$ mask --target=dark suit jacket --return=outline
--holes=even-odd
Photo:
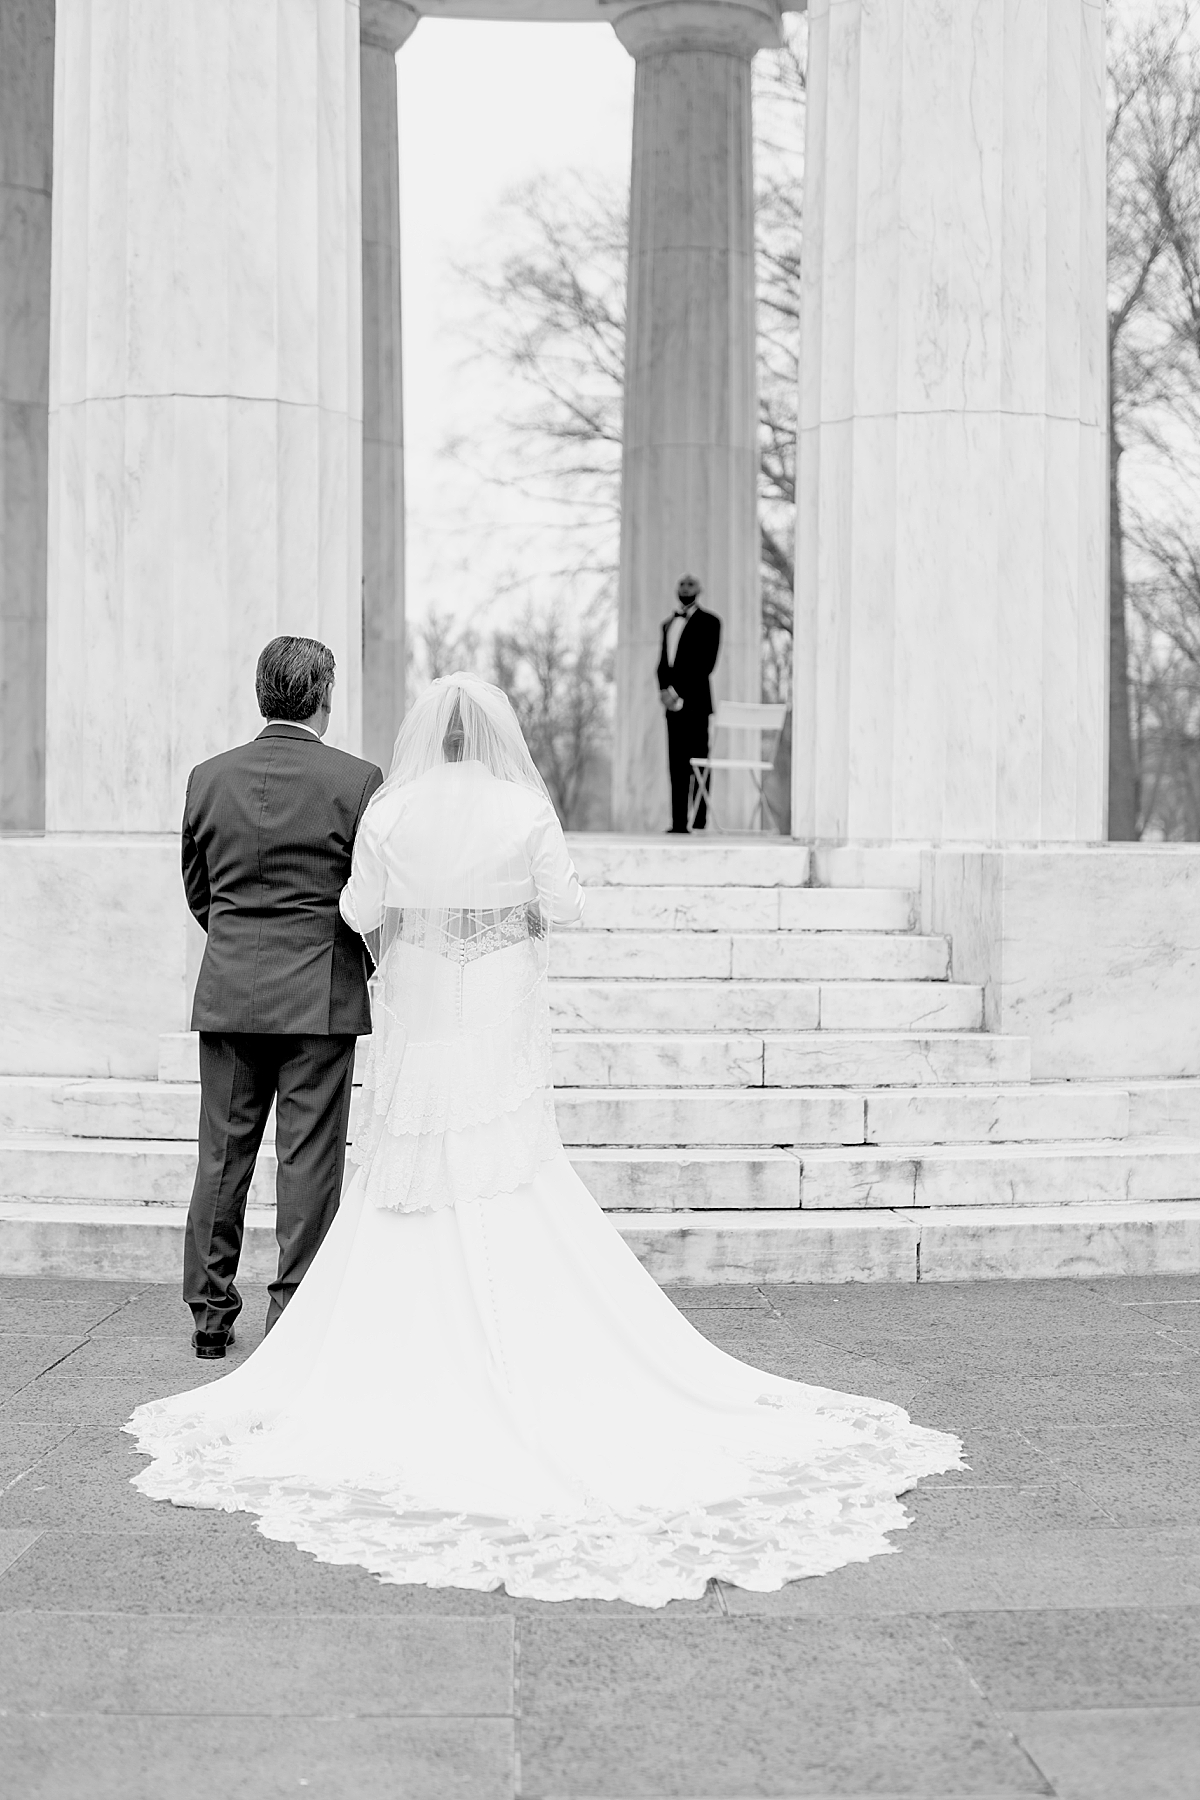
[[[659,688],[674,687],[687,710],[700,710],[706,718],[714,712],[710,679],[718,656],[722,624],[716,615],[698,607],[685,624],[679,638],[674,665],[668,661],[667,632],[670,620],[665,621],[662,628],[661,651],[657,674]]]
[[[366,803],[383,778],[375,765],[328,746],[309,732],[289,724],[271,724],[254,740],[198,765],[189,776],[182,835],[182,870],[189,907],[208,935],[194,1000],[192,1029],[217,1033],[365,1035],[371,1030],[364,945],[340,918],[337,900],[350,875],[353,841]]]

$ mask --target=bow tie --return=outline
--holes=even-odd
[[[673,617],[685,619],[691,616],[692,608],[686,607],[678,607]]]

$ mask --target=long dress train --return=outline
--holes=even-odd
[[[901,1407],[763,1374],[715,1348],[670,1304],[573,1171],[554,1129],[542,947],[525,911],[508,911],[471,954],[396,939],[381,971],[379,1013],[396,1024],[372,1043],[353,1180],[309,1273],[273,1332],[243,1365],[209,1386],[139,1407],[127,1427],[153,1461],[134,1480],[145,1495],[185,1505],[256,1512],[260,1530],[331,1563],[358,1563],[388,1582],[491,1589],[548,1600],[593,1596],[655,1606],[702,1593],[710,1577],[764,1591],[891,1550],[887,1535],[908,1522],[898,1497],[924,1476],[961,1466],[957,1439],[913,1424]],[[574,877],[557,824],[541,816],[542,855],[522,797],[497,824],[496,783],[480,795],[474,828],[514,831],[549,868],[543,905],[571,917]],[[432,804],[467,806],[482,774],[441,772]],[[347,916],[362,919],[371,841],[348,891]],[[405,836],[384,805],[372,823],[375,845]]]

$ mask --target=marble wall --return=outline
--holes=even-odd
[[[1030,1036],[1034,1080],[1200,1076],[1200,845],[929,850],[923,856],[922,893],[923,929],[952,936],[952,979],[985,985],[985,1022],[988,1030]]]
[[[1099,0],[811,0],[799,451],[793,831],[831,841],[1091,840],[1104,835],[1106,682],[1105,543],[1105,143],[1103,7]]]
[[[50,1074],[153,1078],[157,1072],[158,1034],[187,1029],[189,1005],[189,942],[200,933],[187,911],[180,880],[178,835],[122,838],[71,834],[0,838],[0,967],[4,993],[0,1011],[0,1074]]]
[[[51,201],[54,0],[6,0],[0,7],[0,830],[39,830],[44,817],[46,507]]]
[[[261,644],[280,630],[316,636],[332,646],[339,667],[330,740],[357,749],[361,736],[361,320],[359,14],[353,0],[58,0],[55,70],[55,185],[50,371],[47,778],[48,829],[161,832],[176,828],[188,767],[259,728],[252,675]]]

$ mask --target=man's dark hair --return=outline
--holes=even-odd
[[[267,720],[306,721],[328,700],[335,673],[335,659],[329,648],[315,639],[285,635],[271,639],[259,656],[256,675],[256,692],[261,713]]]

